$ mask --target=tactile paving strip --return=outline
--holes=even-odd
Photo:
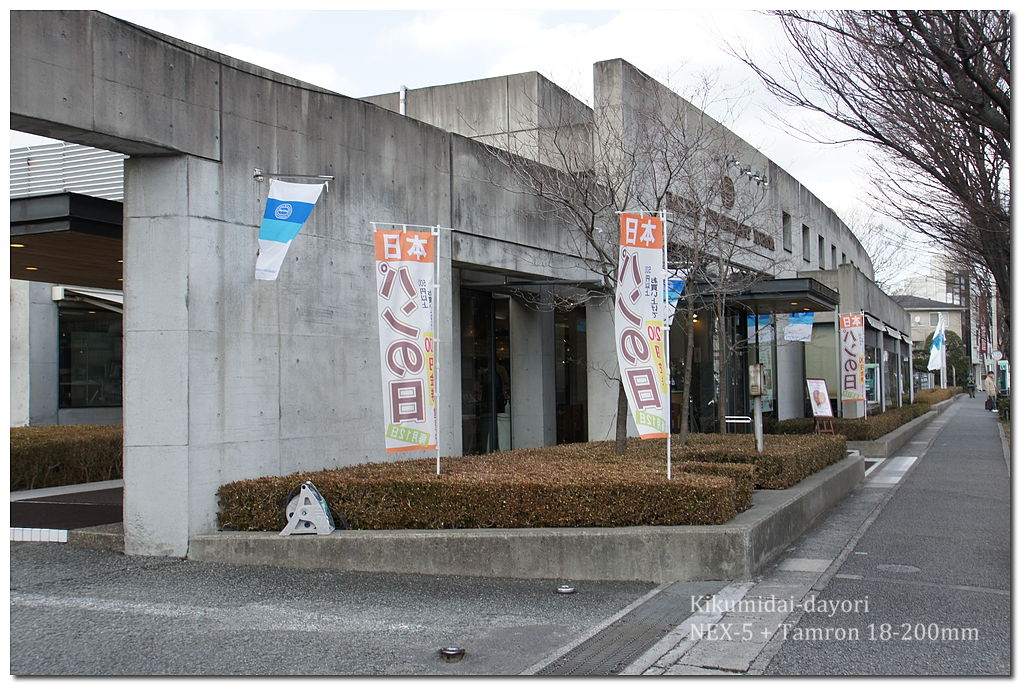
[[[605,676],[618,674],[686,618],[690,612],[676,596],[660,593],[624,616],[591,638],[565,654],[537,672],[537,676]]]

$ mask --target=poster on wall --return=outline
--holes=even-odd
[[[806,379],[808,394],[812,409],[813,416],[816,418],[833,418],[833,414],[826,383],[824,379],[814,378]]]
[[[374,231],[376,266],[377,300],[386,452],[436,449],[437,433],[435,331],[433,288],[435,273],[435,236],[430,232],[397,229]]]
[[[615,303],[615,340],[618,362],[630,410],[642,439],[667,437],[668,433],[669,390],[665,356],[663,320],[667,314],[663,278],[663,224],[660,218],[633,214],[621,214],[619,257]]]
[[[842,401],[865,401],[865,354],[864,317],[862,313],[855,314],[844,314],[839,316],[840,364],[840,393]]]

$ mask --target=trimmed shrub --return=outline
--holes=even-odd
[[[949,399],[965,390],[961,387],[948,387],[944,389],[942,388],[926,389],[920,390],[915,393],[914,404],[924,404],[931,405]]]
[[[750,436],[694,436],[684,448],[674,442],[674,478],[665,480],[665,441],[631,439],[626,455],[616,456],[614,442],[583,443],[443,459],[443,474],[436,477],[434,459],[367,464],[317,472],[239,481],[219,487],[219,526],[232,530],[281,530],[286,524],[284,510],[289,492],[301,482],[311,479],[337,517],[342,517],[352,529],[419,529],[692,525],[724,523],[751,504],[752,484],[764,483],[763,487],[784,487],[845,456],[845,440],[831,436],[771,436],[765,456],[756,453]],[[761,468],[767,474],[763,480],[757,476]]]
[[[841,435],[770,435],[765,438],[764,452],[758,455],[753,436],[741,435],[715,435],[694,435],[680,454],[680,459],[704,462],[754,464],[754,485],[760,489],[784,489],[794,485],[810,475],[846,457],[846,439]]]
[[[71,425],[67,426],[35,426],[11,428],[10,448],[11,460],[11,491],[23,490],[119,479],[123,477],[123,426],[95,425]]]
[[[929,411],[930,403],[920,403],[892,409],[860,419],[844,419],[836,418],[832,420],[834,431],[848,440],[861,441],[874,440],[894,430]],[[798,418],[775,422],[772,428],[777,434],[796,435],[814,434],[816,421],[812,418]]]
[[[751,506],[755,484],[755,468],[754,464],[714,462],[682,461],[673,466],[675,471],[685,473],[697,473],[727,477],[733,479],[736,487],[736,507],[738,513],[747,509]]]

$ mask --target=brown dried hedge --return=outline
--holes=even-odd
[[[436,477],[434,459],[368,464],[282,477],[268,477],[225,484],[219,488],[219,527],[231,530],[281,530],[286,523],[283,512],[288,493],[298,483],[311,479],[333,511],[353,529],[412,529],[566,527],[709,524],[724,523],[751,504],[751,485],[758,469],[747,462],[756,461],[789,477],[792,472],[807,474],[807,465],[829,464],[842,440],[831,436],[772,437],[777,449],[760,459],[745,436],[693,436],[687,448],[674,447],[674,478],[666,481],[663,440],[632,440],[624,457],[616,456],[613,442],[583,443],[443,459],[443,474]],[[824,457],[802,457],[802,450],[824,453]],[[798,465],[783,469],[774,464],[792,460]]]
[[[915,393],[914,403],[934,404],[949,399],[957,394],[963,392],[963,387],[958,387],[937,388],[920,390]]]
[[[123,426],[94,425],[15,427],[10,429],[11,479],[10,487],[12,491],[51,487],[123,478]]]
[[[887,410],[883,413],[870,415],[866,418],[852,419],[833,419],[834,431],[848,440],[865,441],[877,439],[929,411],[931,406],[926,403],[914,404]],[[801,419],[789,419],[777,422],[770,428],[777,434],[813,434],[815,430],[815,422],[813,418]]]

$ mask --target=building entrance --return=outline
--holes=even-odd
[[[510,357],[509,296],[477,291],[464,288],[461,292],[461,352],[463,454],[476,454],[512,449],[510,399]]]

